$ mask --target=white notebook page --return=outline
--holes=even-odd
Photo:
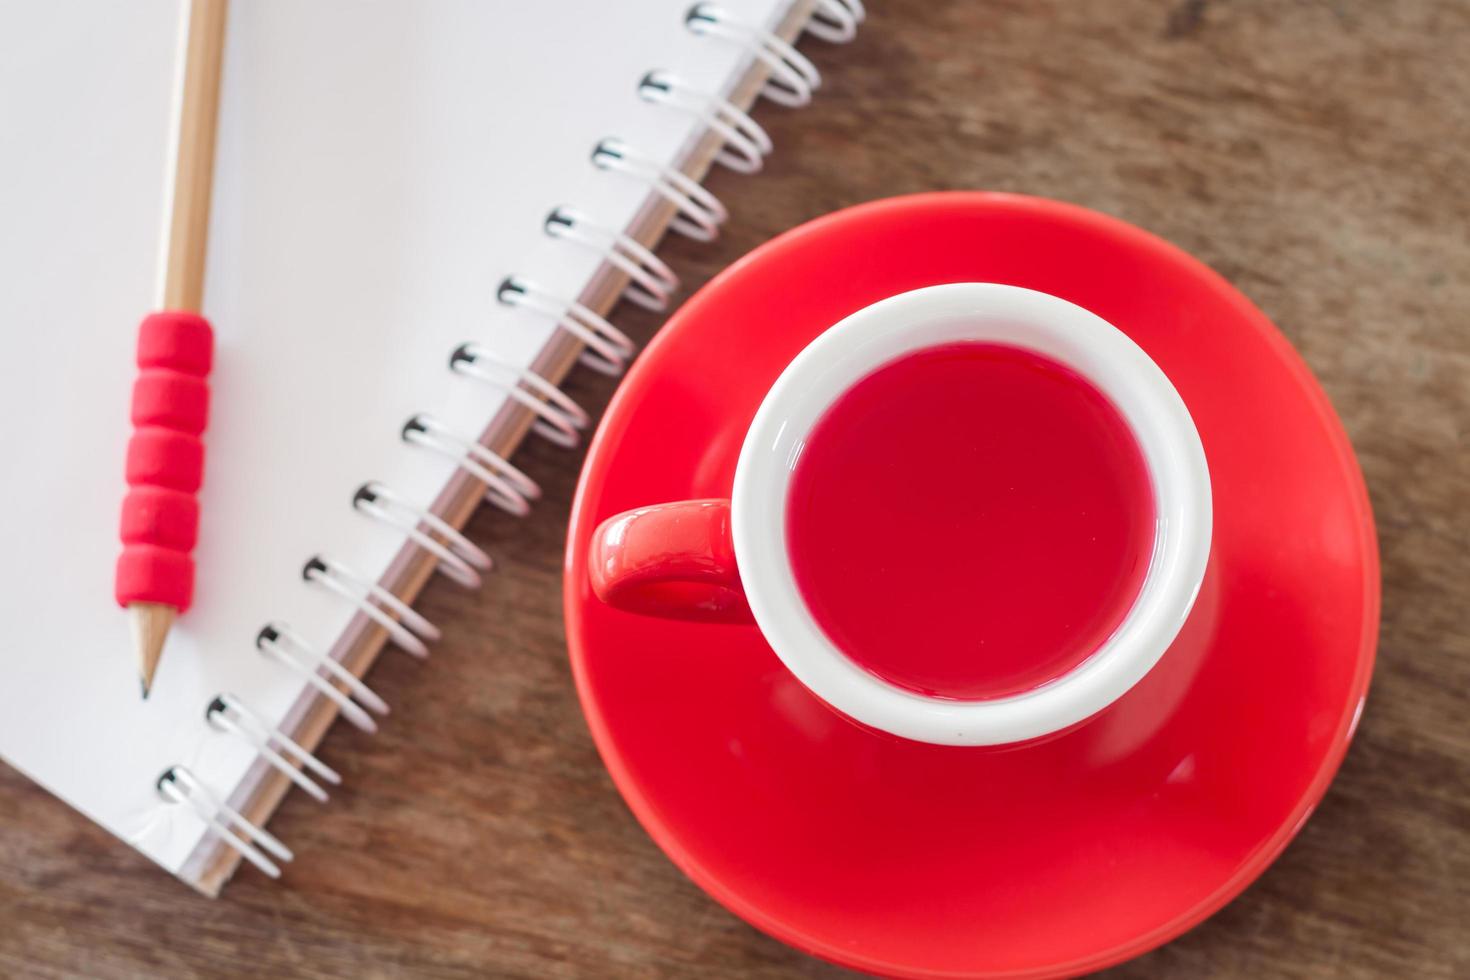
[[[195,605],[175,626],[150,701],[140,701],[126,615],[111,599],[136,326],[154,303],[179,19],[177,0],[54,0],[0,7],[0,328],[7,343],[0,369],[0,534],[7,627],[0,637],[0,756],[174,872],[206,830],[197,816],[158,797],[154,782],[170,765],[186,765],[223,799],[255,759],[253,748],[206,725],[204,709],[218,693],[232,692],[273,723],[285,715],[303,683],[254,648],[261,627],[281,621],[327,651],[352,617],[348,604],[301,579],[302,564],[318,552],[376,579],[402,544],[403,536],[351,508],[354,489],[377,479],[411,502],[427,507],[452,473],[452,463],[398,437],[409,416],[428,411],[473,438],[501,403],[498,395],[447,370],[451,350],[471,339],[527,365],[551,333],[548,319],[495,302],[496,284],[514,272],[567,299],[581,292],[599,259],[540,231],[554,205],[572,205],[609,227],[624,228],[648,196],[644,184],[590,164],[594,144],[611,135],[668,162],[700,132],[695,119],[639,99],[635,86],[647,70],[665,68],[701,91],[724,92],[747,62],[735,45],[690,34],[683,22],[688,0],[517,2],[513,0],[251,0],[233,3],[228,24],[205,310],[217,330]],[[781,0],[721,0],[749,23],[773,23]]]

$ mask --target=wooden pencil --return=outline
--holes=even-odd
[[[139,377],[133,401],[134,440],[129,446],[128,477],[130,489],[123,516],[124,556],[119,562],[117,596],[130,615],[143,697],[148,697],[169,631],[193,597],[192,549],[199,525],[195,497],[202,474],[202,446],[199,442],[207,409],[207,374],[212,356],[212,332],[202,313],[227,0],[184,0],[180,63],[175,93],[175,116],[158,291],[157,312],[145,319],[139,338]]]

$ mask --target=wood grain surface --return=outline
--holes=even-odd
[[[815,104],[801,111],[761,108],[777,147],[764,175],[714,174],[710,184],[735,214],[718,244],[671,241],[663,252],[692,288],[771,235],[832,209],[873,198],[935,188],[996,188],[1058,197],[1116,214],[1182,245],[1225,274],[1268,313],[1306,357],[1341,412],[1367,475],[1382,541],[1384,613],[1379,665],[1361,729],[1331,792],[1281,860],[1227,909],[1175,942],[1114,972],[1119,977],[1470,977],[1470,630],[1463,624],[1470,573],[1470,452],[1470,4],[1460,0],[1222,0],[1074,2],[1070,0],[876,0],[860,40],[842,49],[804,41],[826,78]],[[475,595],[435,582],[421,607],[447,634],[428,663],[386,656],[372,677],[395,711],[376,738],[338,725],[321,751],[347,782],[326,808],[294,793],[271,825],[299,854],[280,884],[245,868],[217,902],[199,897],[14,772],[0,766],[0,976],[836,976],[843,973],[758,934],[708,899],[669,863],[637,826],[603,771],[572,694],[560,612],[560,560],[576,467],[564,452],[536,443],[521,458],[548,493],[529,522],[484,510],[469,530],[500,562],[491,584]],[[582,371],[569,387],[590,408],[605,405],[612,383]],[[625,306],[616,319],[641,340],[655,332],[658,319]]]

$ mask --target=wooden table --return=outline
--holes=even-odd
[[[673,241],[665,253],[692,288],[773,233],[835,208],[877,197],[934,188],[1001,188],[1073,200],[1140,224],[1196,253],[1252,296],[1305,355],[1343,415],[1371,487],[1383,550],[1384,616],[1378,672],[1362,728],[1332,791],[1287,854],[1236,902],[1182,939],[1117,971],[1117,976],[1470,977],[1470,631],[1463,622],[1470,571],[1470,231],[1470,5],[1461,0],[1275,2],[1004,0],[878,0],[859,41],[845,49],[807,42],[827,81],[807,110],[762,109],[777,146],[766,174],[753,179],[720,172],[711,184],[736,215],[715,246]],[[470,531],[501,563],[492,585],[476,595],[435,584],[424,609],[447,633],[428,665],[387,656],[372,678],[395,712],[374,739],[338,725],[322,751],[347,784],[325,809],[294,793],[272,825],[300,854],[279,885],[246,868],[218,902],[200,898],[12,771],[0,773],[0,975],[175,975],[832,976],[841,972],[758,934],[705,897],[670,864],[636,825],[601,767],[573,696],[560,618],[560,557],[575,472],[563,453],[537,444],[523,458],[548,493],[529,523],[484,511]],[[593,408],[606,403],[612,384],[582,371],[572,393]],[[658,319],[626,308],[617,319],[643,339]]]

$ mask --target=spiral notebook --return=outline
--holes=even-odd
[[[727,212],[697,181],[712,162],[754,172],[771,146],[749,108],[761,96],[799,107],[820,80],[791,42],[804,31],[831,42],[850,38],[863,10],[857,0],[649,0],[524,3],[507,0],[254,0],[232,4],[228,26],[205,307],[217,331],[195,606],[176,624],[150,701],[139,701],[126,617],[111,601],[135,323],[152,301],[180,17],[177,0],[55,0],[0,9],[0,112],[7,146],[0,158],[0,320],[11,349],[0,370],[4,583],[9,622],[0,651],[0,756],[195,888],[215,895],[242,859],[274,875],[292,855],[265,823],[289,788],[325,796],[338,778],[310,754],[336,717],[368,730],[393,721],[362,676],[385,644],[422,656],[438,632],[408,604],[435,570],[467,586],[495,587],[485,552],[457,530],[480,502],[534,517],[536,488],[509,459],[524,437],[575,445],[591,420],[555,386],[573,368],[618,373],[634,351],[606,314],[620,297],[659,309],[678,281],[650,249],[666,230],[712,239]]]

